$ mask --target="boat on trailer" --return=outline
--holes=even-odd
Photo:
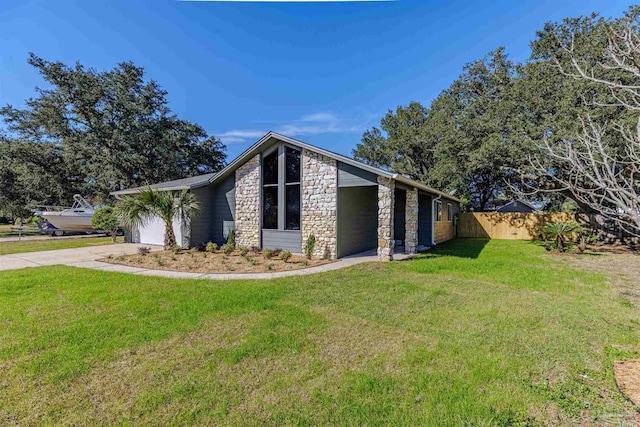
[[[42,210],[36,211],[36,215],[43,217],[52,225],[57,229],[51,234],[58,235],[62,235],[66,232],[96,232],[102,230],[97,230],[92,227],[91,223],[94,212],[97,208],[77,193],[73,196],[74,202],[71,208],[64,208],[46,207]]]

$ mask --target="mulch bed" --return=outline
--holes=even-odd
[[[182,250],[178,252],[168,251],[153,252],[145,255],[140,254],[112,256],[100,260],[109,263],[126,265],[148,269],[167,270],[186,272],[209,273],[255,273],[287,271],[311,267],[328,263],[333,261],[318,259],[307,259],[301,256],[293,255],[286,262],[275,256],[267,259],[262,253],[249,252],[243,255],[237,250],[230,254],[225,254],[220,251],[212,252],[204,252],[193,250]]]

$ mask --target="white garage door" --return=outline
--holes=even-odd
[[[144,226],[140,227],[139,234],[138,243],[154,245],[164,245],[164,240],[165,228],[164,221],[158,217],[154,217],[153,219],[146,222]],[[173,228],[176,235],[176,240],[179,246],[182,241],[181,225],[179,219],[174,219],[173,224]]]

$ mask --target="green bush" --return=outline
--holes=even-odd
[[[279,255],[279,258],[286,263],[291,257],[292,256],[291,252],[287,250],[283,250]]]
[[[218,246],[217,244],[210,241],[209,241],[206,246],[206,251],[212,253],[216,252],[218,248]]]
[[[240,247],[239,250],[239,254],[244,257],[245,256],[246,256],[249,251],[250,250],[246,247]]]
[[[310,234],[312,235],[309,235],[305,243],[304,249],[304,253],[307,259],[311,259],[315,245],[316,239],[314,234]]]
[[[91,221],[91,224],[94,229],[103,230],[107,231],[112,238],[113,242],[116,242],[116,238],[118,230],[120,225],[120,221],[113,207],[104,207],[95,211]]]
[[[230,246],[227,242],[227,244],[224,244],[220,249],[224,254],[229,255],[234,251],[234,247]]]
[[[264,248],[262,251],[262,255],[266,261],[272,258],[273,254],[273,250]]]

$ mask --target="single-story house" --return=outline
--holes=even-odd
[[[387,171],[270,131],[220,172],[151,185],[155,189],[167,191],[189,189],[200,202],[200,211],[194,218],[176,221],[174,228],[179,245],[187,247],[211,241],[220,245],[225,243],[231,229],[235,229],[237,245],[249,247],[276,248],[302,253],[308,236],[315,235],[314,256],[334,259],[370,250],[376,250],[380,259],[390,259],[399,245],[408,253],[451,239],[455,234],[454,219],[460,208],[460,200],[402,175]],[[163,244],[164,223],[158,218],[131,232],[131,241],[148,244]],[[146,186],[111,193],[117,197],[138,192]]]

